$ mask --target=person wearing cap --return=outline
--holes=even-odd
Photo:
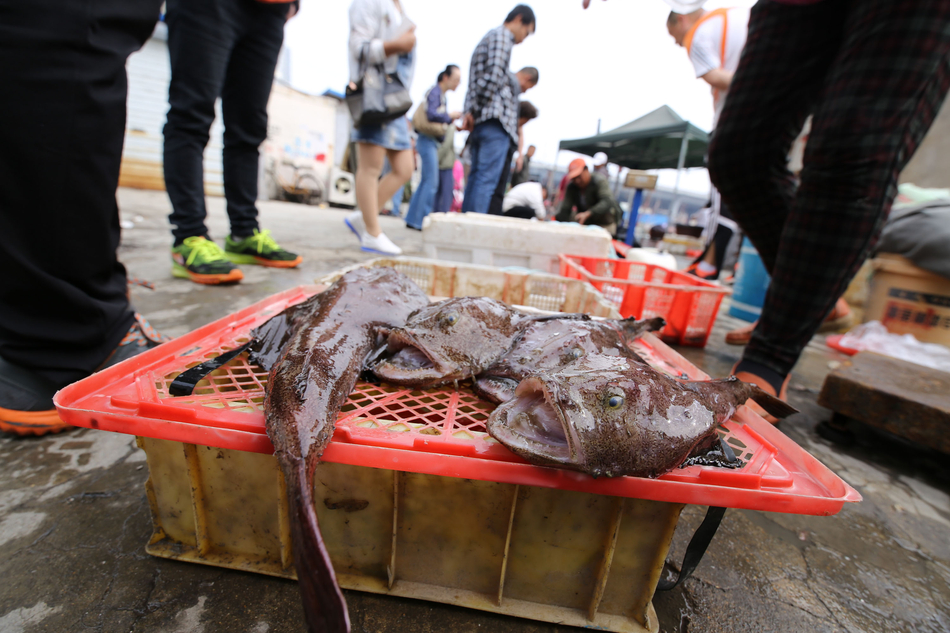
[[[592,158],[593,172],[600,174],[609,180],[609,174],[607,166],[608,162],[608,156],[603,152],[596,152]]]
[[[577,222],[581,224],[601,226],[614,236],[621,214],[620,208],[613,196],[607,179],[599,173],[592,173],[588,168],[584,159],[578,158],[570,162],[567,175],[569,183],[566,188],[555,219],[561,222]]]

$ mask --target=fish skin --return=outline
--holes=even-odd
[[[433,304],[419,310],[411,315],[404,327],[394,328],[387,340],[388,355],[372,368],[377,377],[388,383],[416,388],[427,388],[464,380],[479,374],[509,351],[526,326],[533,322],[555,318],[547,315],[541,316],[520,311],[510,307],[503,302],[483,297],[458,297]],[[587,315],[558,315],[558,318],[589,319]]]
[[[493,403],[504,403],[512,398],[519,382],[530,374],[557,371],[584,356],[599,354],[614,356],[624,356],[643,362],[637,354],[629,348],[629,343],[648,331],[656,331],[662,328],[666,322],[661,318],[638,321],[630,319],[618,320],[598,320],[554,319],[529,323],[511,350],[504,356],[478,375],[474,384],[474,392]]]
[[[596,477],[629,475],[654,478],[674,469],[696,450],[706,448],[715,442],[717,426],[731,418],[737,407],[751,398],[784,415],[790,415],[794,409],[755,387],[734,379],[684,382],[673,379],[645,364],[625,356],[592,355],[578,359],[560,371],[530,376],[519,384],[514,399],[497,407],[487,421],[487,431],[497,440],[532,463],[582,471]]]
[[[351,630],[347,608],[320,533],[312,497],[314,473],[320,457],[331,439],[338,414],[355,385],[365,357],[377,344],[377,337],[395,326],[404,324],[410,313],[428,304],[427,296],[409,278],[390,268],[359,269],[344,274],[334,285],[277,320],[273,328],[262,327],[273,347],[283,341],[280,359],[271,367],[264,405],[266,428],[285,478],[291,509],[290,517],[294,558],[308,630],[315,633],[342,633]],[[281,327],[295,328],[290,337],[281,331]]]

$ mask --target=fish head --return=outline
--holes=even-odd
[[[558,372],[528,376],[518,385],[513,399],[497,408],[488,421],[488,430],[495,439],[530,461],[583,471],[595,476],[616,476],[627,472],[629,456],[638,442],[636,425],[630,423],[643,407],[645,394],[629,376],[630,371],[638,371],[643,365],[625,357],[587,355]]]
[[[622,356],[588,355],[553,373],[530,376],[520,383],[513,399],[497,408],[488,421],[489,433],[508,448],[533,462],[580,470],[596,477],[630,474],[653,477],[663,474],[681,462],[714,421],[712,413],[690,392],[670,391],[670,380],[636,359]]]
[[[468,378],[478,373],[506,352],[511,346],[523,319],[513,310],[501,302],[479,297],[461,297],[430,305],[413,313],[404,327],[394,328],[389,334],[385,352],[373,371],[382,380],[396,384],[416,386],[431,386]]]

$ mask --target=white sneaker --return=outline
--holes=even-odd
[[[364,221],[360,210],[357,210],[345,216],[344,221],[346,225],[356,236],[362,245],[365,236],[367,235]]]
[[[382,232],[376,237],[364,232],[361,242],[361,250],[386,255],[399,255],[403,252],[401,248],[396,245]]]

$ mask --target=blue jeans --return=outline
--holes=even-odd
[[[412,228],[421,229],[423,220],[433,209],[439,184],[438,151],[439,143],[434,139],[424,134],[419,134],[416,143],[416,148],[421,160],[421,178],[417,188],[412,196],[406,217],[406,224]]]
[[[492,195],[498,184],[504,165],[505,159],[511,143],[511,138],[497,118],[476,125],[469,139],[469,149],[471,160],[471,168],[463,202],[463,211],[470,212],[487,213]]]
[[[434,207],[433,212],[437,212],[446,213],[450,211],[454,200],[454,180],[453,169],[441,169],[439,172],[439,186]]]

